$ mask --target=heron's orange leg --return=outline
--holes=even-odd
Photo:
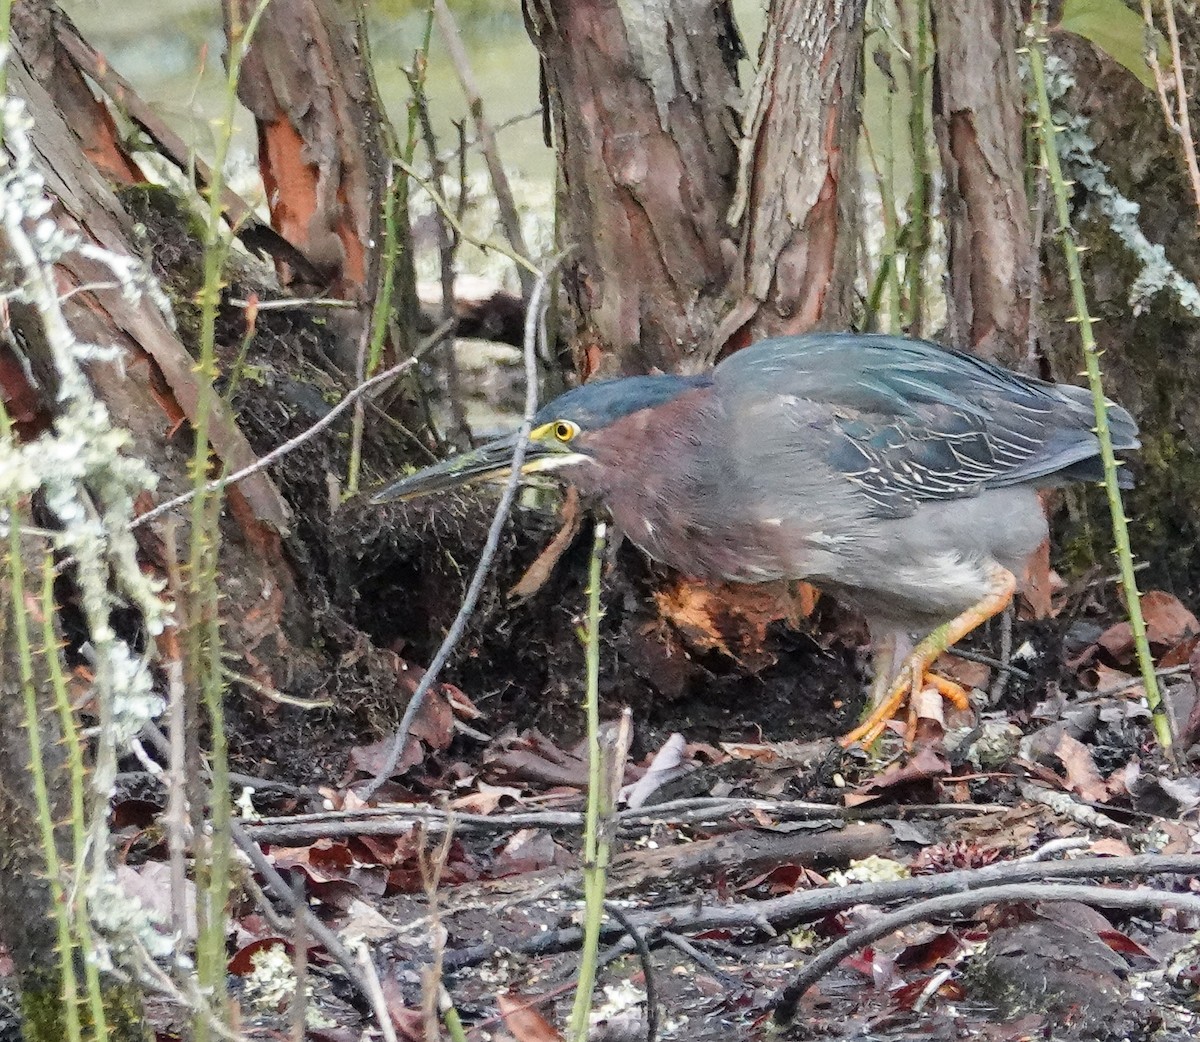
[[[941,654],[984,622],[1003,611],[1011,601],[1016,587],[1014,574],[996,565],[991,574],[993,589],[976,604],[936,629],[920,642],[904,662],[886,697],[872,712],[864,722],[840,740],[842,747],[849,747],[861,741],[866,746],[878,736],[891,718],[896,715],[914,690],[919,691],[926,682],[932,685],[958,708],[970,707],[965,692],[956,684],[930,673],[930,667]]]

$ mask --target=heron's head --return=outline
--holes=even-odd
[[[596,381],[564,393],[539,410],[534,419],[521,470],[523,478],[560,471],[568,478],[573,468],[603,465],[610,466],[621,461],[598,462],[595,449],[603,442],[604,432],[620,421],[642,411],[663,406],[688,390],[709,384],[711,377],[658,375],[629,377]],[[508,478],[518,435],[510,434],[386,485],[370,497],[373,504],[410,499],[427,494],[461,487],[483,480]]]

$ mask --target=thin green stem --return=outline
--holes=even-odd
[[[930,33],[928,0],[917,0],[917,37],[911,79],[913,85],[909,126],[913,165],[913,179],[908,227],[908,250],[905,270],[908,302],[907,329],[912,336],[921,336],[923,331],[925,293],[924,280],[925,261],[930,247],[930,226],[928,210],[931,192],[931,175],[927,137],[926,102],[930,94]]]
[[[18,664],[18,672],[23,698],[33,792],[57,936],[63,1022],[70,1042],[81,1042],[82,1035],[75,964],[76,949],[63,882],[44,760],[38,694],[33,665],[33,650],[29,629],[29,609],[25,597],[25,566],[21,541],[19,504],[15,496],[8,497],[7,506],[9,515],[8,540],[11,612]],[[11,437],[11,429],[4,415],[5,437]]]
[[[1045,7],[1039,3],[1035,8],[1033,24],[1034,38],[1029,49],[1030,68],[1035,95],[1041,156],[1049,177],[1085,363],[1085,369],[1092,396],[1117,560],[1134,640],[1134,645],[1157,740],[1165,753],[1172,756],[1172,738],[1170,722],[1163,703],[1147,638],[1118,475],[1118,462],[1113,447],[1102,378],[1100,355],[1095,338],[1080,261],[1080,253],[1070,221],[1069,187],[1062,170],[1056,146],[1057,131],[1047,89],[1043,49],[1047,45]]]
[[[606,540],[606,523],[596,522],[589,571],[588,608],[586,654],[586,709],[588,764],[588,788],[584,840],[584,882],[585,910],[584,931],[577,987],[572,1012],[569,1037],[577,1042],[585,1042],[588,1034],[589,1020],[596,970],[606,882],[607,843],[601,841],[601,817],[607,789],[600,738],[599,699],[600,619],[601,568]]]
[[[217,397],[216,323],[223,285],[223,270],[230,243],[223,227],[224,172],[237,104],[237,86],[243,60],[269,0],[261,0],[245,25],[234,21],[229,30],[229,60],[224,95],[224,108],[215,141],[212,178],[207,190],[208,207],[204,232],[203,282],[198,294],[201,308],[197,367],[199,387],[193,428],[195,445],[190,474],[195,497],[191,506],[187,584],[187,655],[189,679],[199,690],[210,726],[211,827],[207,840],[207,857],[197,856],[197,930],[196,963],[198,983],[221,1018],[228,1007],[225,985],[225,919],[230,883],[231,850],[228,757],[223,711],[224,675],[221,665],[221,641],[217,568],[220,535],[217,520],[220,510],[220,491],[210,491],[207,481],[210,455],[209,422]],[[213,1029],[206,1012],[198,1010],[193,1022],[197,1042],[207,1042]],[[204,838],[197,836],[197,855],[205,846]]]
[[[97,1042],[107,1042],[108,1034],[99,967],[94,955],[94,943],[86,897],[86,824],[85,793],[86,778],[81,745],[62,664],[59,637],[55,627],[57,607],[54,596],[56,569],[54,559],[48,555],[43,560],[42,595],[42,647],[64,744],[69,774],[74,874],[70,904],[73,926],[83,964],[93,1035]]]
[[[380,285],[372,309],[369,339],[363,372],[358,374],[359,379],[368,379],[376,373],[382,360],[387,333],[393,312],[396,268],[400,257],[399,221],[409,222],[408,176],[398,176],[393,164],[384,193],[383,206],[383,243]],[[348,496],[357,492],[360,482],[362,443],[365,421],[365,406],[358,402],[353,416],[346,491]],[[433,7],[429,4],[421,46],[414,56],[413,82],[423,86],[426,77],[427,61],[433,26]],[[410,104],[406,142],[401,158],[411,166],[416,146],[416,104]],[[397,147],[394,132],[389,131],[387,137],[394,160]]]

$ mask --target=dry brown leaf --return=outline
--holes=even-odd
[[[510,599],[525,600],[537,592],[551,576],[558,562],[577,536],[581,526],[582,516],[579,493],[574,485],[569,485],[562,504],[562,522],[559,530],[518,581],[508,592]]]
[[[1125,841],[1114,837],[1103,837],[1093,842],[1088,848],[1088,853],[1098,856],[1109,856],[1120,857],[1133,855],[1133,850]]]
[[[1098,662],[1080,673],[1080,678],[1093,692],[1115,692],[1119,690],[1121,694],[1134,698],[1141,689],[1137,687],[1124,688],[1126,684],[1134,678],[1130,673],[1110,667]]]
[[[1150,590],[1141,597],[1142,611],[1150,643],[1159,649],[1172,647],[1188,637],[1200,633],[1200,621],[1174,596],[1162,590]]]
[[[1064,765],[1069,788],[1089,802],[1106,802],[1109,797],[1109,792],[1096,767],[1088,748],[1068,733],[1063,733],[1060,737],[1054,753]]]
[[[974,689],[987,690],[991,675],[991,667],[985,664],[961,658],[951,653],[945,653],[938,658],[935,669],[936,673],[959,684],[968,690]]]
[[[517,788],[490,784],[484,781],[477,781],[477,791],[455,799],[449,804],[452,809],[467,813],[486,815],[493,813],[505,798],[520,801],[521,790]]]
[[[1052,595],[1055,589],[1050,567],[1049,540],[1045,539],[1028,561],[1021,591],[1025,602],[1030,609],[1029,616],[1035,619],[1047,618],[1051,613]]]
[[[1133,645],[1132,628],[1128,622],[1120,622],[1111,626],[1101,634],[1097,642],[1115,662],[1127,662],[1131,656]]]
[[[512,993],[506,993],[497,995],[498,1006],[506,1027],[518,1042],[562,1042],[562,1036],[542,1015],[535,1006],[537,999],[528,999]]]
[[[928,746],[921,746],[907,763],[893,766],[874,779],[861,786],[860,794],[869,795],[917,781],[924,781],[949,774],[951,765],[944,755]]]

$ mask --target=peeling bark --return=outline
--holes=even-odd
[[[104,176],[117,183],[132,184],[146,179],[137,165],[124,149],[115,122],[105,105],[96,98],[59,39],[60,28],[77,36],[77,31],[66,14],[52,0],[26,0],[13,6],[12,19],[14,36],[23,43],[23,57],[40,82],[50,91],[55,105],[75,132],[88,159]]]
[[[856,221],[858,113],[861,91],[861,61],[865,0],[772,0],[742,147],[739,185],[729,219],[741,222],[741,249],[735,283],[738,300],[716,336],[724,349],[735,349],[764,336],[799,333],[813,328],[843,328],[849,323],[856,270]]]
[[[724,218],[733,194],[736,159],[737,120],[732,107],[737,95],[736,64],[741,47],[726,0],[653,0],[632,6],[615,0],[526,0],[527,25],[542,58],[561,179],[562,242],[575,248],[566,265],[566,286],[575,326],[570,335],[581,375],[704,369],[716,353],[711,334],[725,307],[726,286],[736,250]]]
[[[357,11],[349,0],[274,0],[265,9],[242,66],[238,87],[239,99],[255,116],[259,145],[259,165],[275,230],[299,249],[316,268],[327,275],[328,284],[318,288],[337,298],[364,304],[358,322],[365,321],[377,284],[382,200],[386,185],[382,124]],[[254,0],[224,0],[227,34],[250,19],[258,5]],[[347,331],[346,363],[352,361],[360,325]],[[285,284],[295,283],[295,274],[282,265],[279,274]]]
[[[161,478],[155,494],[166,499],[190,488],[186,465],[191,455],[186,435],[176,435],[180,422],[194,419],[200,379],[178,333],[148,298],[134,305],[112,286],[111,271],[77,251],[64,255],[57,268],[63,291],[76,290],[62,302],[65,317],[80,341],[115,345],[122,351],[121,363],[96,362],[88,370],[97,394],[109,409],[115,423],[131,432],[135,451]],[[291,642],[284,635],[285,626],[301,647],[310,622],[299,600],[297,579],[283,551],[282,534],[288,530],[293,513],[269,475],[260,472],[230,491],[223,552],[224,593],[231,619],[239,621],[225,630],[232,648],[244,657],[259,654],[263,667],[252,672],[265,683],[287,676],[295,666]],[[55,206],[51,216],[62,230],[122,255],[137,255],[132,239],[134,223],[106,183],[98,175],[52,99],[21,61],[25,41],[20,41],[9,68],[10,88],[26,99],[35,122],[32,135]],[[46,410],[52,412],[56,375],[37,320],[27,304],[15,299],[10,307],[12,325],[20,334]],[[217,397],[209,424],[215,456],[232,470],[258,459],[228,408]],[[149,561],[165,575],[166,565],[156,524],[138,530],[139,541]],[[261,620],[265,609],[273,609],[273,625],[264,629]]]
[[[946,182],[942,196],[948,232],[949,272],[947,341],[994,362],[1029,372],[1035,368],[1029,336],[1031,294],[1035,264],[1028,202],[1025,189],[1024,137],[1024,90],[1019,78],[1016,59],[1022,22],[1015,0],[931,0],[937,51],[934,93],[935,129]]]

